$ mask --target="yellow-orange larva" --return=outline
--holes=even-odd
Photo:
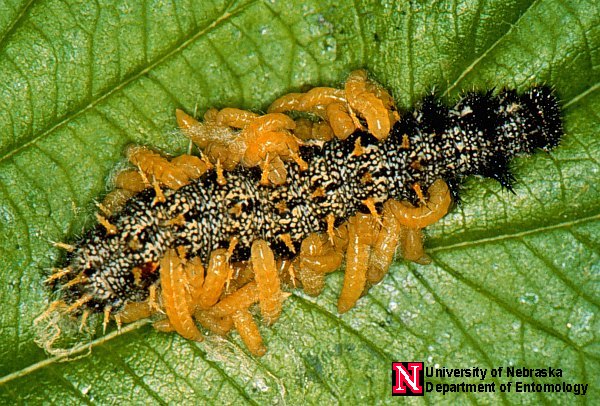
[[[128,158],[132,164],[140,168],[140,171],[171,189],[175,190],[189,183],[190,179],[185,171],[174,165],[160,155],[144,147],[136,147],[129,148],[128,153]]]
[[[203,292],[205,277],[205,270],[200,257],[193,257],[184,263],[184,272],[185,280],[187,280],[187,286],[185,287],[189,292],[192,302],[192,308],[194,311],[201,299]]]
[[[229,258],[226,249],[218,249],[211,252],[210,259],[202,289],[199,295],[197,304],[200,309],[207,309],[213,306],[218,300],[222,293],[230,272]]]
[[[226,296],[209,309],[202,312],[208,314],[216,318],[220,318],[231,315],[238,310],[245,309],[258,302],[259,300],[259,289],[256,281],[252,281],[241,287],[232,293]]]
[[[347,106],[346,96],[344,90],[325,87],[319,87],[310,90],[306,93],[295,93],[283,96],[275,101],[269,108],[268,112],[279,112],[298,111],[311,113],[322,119],[326,119],[329,126],[337,137],[341,139],[345,139],[356,129],[356,125],[350,116]]]
[[[149,185],[147,182],[147,177],[145,178],[139,170],[126,170],[119,173],[118,174],[115,179],[115,187],[119,189],[123,189],[129,191],[133,193],[138,193],[148,187]]]
[[[391,128],[391,124],[389,116],[389,112],[384,103],[367,85],[367,75],[365,70],[358,70],[351,73],[346,81],[345,88],[346,97],[351,108],[364,117],[367,122],[369,132],[379,139],[385,139],[388,135]]]
[[[314,233],[304,239],[301,245],[300,255],[295,259],[293,263],[298,272],[298,278],[302,283],[303,289],[307,294],[315,296],[321,293],[324,285],[324,278],[326,274],[335,271],[341,266],[343,259],[343,253],[335,249],[326,235]]]
[[[246,309],[242,310],[237,310],[232,316],[234,325],[240,336],[248,348],[254,355],[261,356],[265,354],[266,350],[257,326],[252,316]]]
[[[269,154],[278,156],[285,159],[292,159],[305,170],[307,165],[301,158],[299,154],[300,141],[289,131],[294,129],[296,125],[295,121],[287,115],[280,113],[271,113],[254,119],[242,132],[239,139],[246,144],[246,150],[241,162],[248,166],[254,166],[265,160]]]
[[[206,329],[216,334],[222,335],[226,335],[233,327],[233,321],[230,315],[220,318],[214,317],[211,315],[204,312],[197,312],[195,315],[195,319]]]
[[[367,275],[370,254],[376,231],[376,224],[372,216],[359,213],[348,220],[348,245],[346,257],[346,268],[343,285],[338,302],[338,312],[344,313],[354,306],[366,287]]]
[[[242,129],[246,128],[254,122],[261,116],[255,113],[245,110],[233,108],[224,108],[217,113],[214,119],[218,124],[232,127]]]
[[[319,87],[312,89],[306,93],[293,93],[282,96],[270,105],[268,113],[294,111],[309,112],[327,121],[338,139],[345,139],[358,128],[362,128],[361,124],[354,114],[358,114],[366,120],[370,132],[379,139],[385,139],[391,128],[391,124],[395,123],[399,118],[393,99],[388,92],[377,84],[368,80],[366,72],[358,69],[350,74],[343,89],[338,89],[326,87]]]
[[[271,104],[267,110],[268,113],[282,113],[296,110],[300,109],[303,93],[289,93],[282,96],[276,100]]]
[[[135,193],[125,189],[115,189],[105,196],[101,204],[98,205],[100,209],[105,215],[110,216],[114,214],[120,210],[126,203],[130,199],[135,195]]]
[[[423,237],[421,229],[436,222],[444,216],[448,211],[452,202],[451,195],[447,185],[444,181],[437,179],[428,189],[429,199],[424,203],[416,207],[407,202],[399,202],[391,199],[386,202],[391,212],[400,226],[400,231],[398,234],[403,257],[408,260],[420,263],[429,263],[430,259],[425,253],[423,247]]]
[[[299,146],[303,143],[290,131],[295,128],[296,124],[294,120],[285,114],[275,112],[260,116],[254,113],[239,109],[226,108],[219,111],[211,110],[207,113],[209,120],[202,124],[180,110],[177,110],[177,119],[179,126],[182,130],[217,166],[230,171],[240,162],[246,167],[259,166],[263,169],[263,182],[270,181],[274,184],[280,184],[284,182],[286,173],[282,159],[288,161],[292,160],[306,170],[306,164],[299,154]]]
[[[428,188],[429,199],[426,203],[416,207],[407,202],[399,202],[391,200],[392,211],[399,223],[406,227],[413,228],[423,228],[440,220],[448,211],[452,202],[451,195],[447,185],[443,180],[438,179]]]
[[[196,156],[184,154],[173,158],[170,162],[173,168],[176,168],[183,173],[188,180],[192,180],[200,178],[209,168],[209,165],[198,157]]]
[[[328,121],[334,134],[340,139],[346,139],[357,129],[354,121],[348,113],[348,111],[345,105],[339,102],[335,102],[327,105],[326,110]]]
[[[299,110],[302,111],[318,113],[319,112],[318,107],[323,108],[333,103],[337,103],[342,105],[346,103],[346,97],[344,90],[326,87],[318,87],[313,89],[302,95],[300,103]]]
[[[370,255],[367,273],[367,282],[372,285],[381,281],[387,272],[392,261],[397,248],[402,227],[395,217],[390,203],[393,199],[389,199],[383,206],[382,221]]]
[[[130,323],[142,319],[149,317],[155,312],[147,302],[129,302],[118,314],[121,319],[122,323]]]
[[[263,240],[257,240],[252,244],[251,251],[251,260],[252,262],[258,289],[259,303],[261,314],[265,323],[270,325],[278,319],[282,309],[282,303],[287,296],[281,290],[281,285],[273,253],[267,242]]]
[[[400,245],[403,258],[410,261],[423,264],[427,264],[431,262],[431,260],[424,250],[423,243],[423,237],[422,230],[419,228],[402,227],[400,235]]]
[[[218,164],[226,170],[232,170],[237,166],[243,155],[245,146],[236,141],[239,137],[239,131],[225,124],[221,124],[217,122],[217,117],[219,113],[216,109],[210,109],[206,112],[204,123],[201,123],[181,110],[177,109],[176,112],[177,123],[180,129],[196,146],[202,150],[204,155],[210,160],[211,164]]]
[[[301,141],[321,141],[325,142],[334,139],[334,132],[328,122],[322,121],[315,122],[304,118],[295,119],[296,123],[295,134]]]
[[[164,306],[169,322],[175,331],[185,338],[196,341],[201,341],[203,338],[192,318],[192,300],[191,295],[187,287],[189,283],[183,269],[183,265],[177,253],[174,249],[169,249],[160,261],[161,273],[161,287]]]

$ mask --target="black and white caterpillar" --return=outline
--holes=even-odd
[[[466,93],[454,106],[446,107],[434,96],[426,97],[414,110],[404,113],[393,126],[386,140],[379,141],[367,131],[357,130],[345,140],[334,139],[321,145],[300,146],[300,156],[309,166],[303,172],[295,162],[286,163],[287,181],[280,185],[262,184],[260,169],[240,167],[224,173],[225,182],[217,182],[217,170],[211,169],[198,179],[177,190],[164,190],[165,201],[157,202],[155,189],[148,188],[132,197],[119,212],[107,219],[117,230],[110,234],[104,225],[98,225],[73,244],[74,250],[66,255],[63,266],[70,270],[54,282],[67,306],[87,297],[80,308],[100,312],[110,309],[117,311],[129,302],[139,302],[148,299],[150,287],[159,281],[161,271],[156,265],[170,248],[182,247],[188,258],[199,256],[206,265],[213,250],[229,247],[233,237],[238,241],[232,252],[231,261],[249,260],[252,243],[258,239],[266,241],[279,259],[292,258],[299,252],[302,241],[310,234],[327,230],[327,217],[334,215],[336,228],[357,213],[373,213],[363,202],[370,199],[379,213],[388,198],[416,203],[420,200],[413,186],[418,184],[424,191],[437,179],[445,180],[456,198],[461,181],[471,174],[495,179],[510,190],[513,179],[508,164],[513,156],[533,153],[537,149],[548,151],[557,146],[563,133],[559,107],[553,92],[548,87],[535,87],[521,95],[511,90],[492,93]],[[278,237],[286,234],[291,237],[291,245]],[[141,275],[132,273],[133,268],[142,269]],[[71,283],[82,276],[84,280],[79,283]],[[184,219],[177,222],[169,221],[175,218]],[[355,153],[358,145],[362,153]]]

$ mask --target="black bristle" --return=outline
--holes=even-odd
[[[423,132],[435,133],[439,133],[443,132],[447,125],[447,121],[449,120],[448,109],[440,100],[433,95],[430,95],[425,97],[421,103],[421,107],[420,111],[421,115],[421,120],[420,127]]]
[[[496,153],[488,159],[487,165],[480,174],[481,175],[498,181],[502,187],[511,192],[514,193],[513,185],[516,180],[510,171],[509,164],[506,156],[500,153]]]
[[[462,183],[460,179],[456,177],[450,176],[443,179],[447,184],[454,204],[458,205],[462,205],[462,200],[460,195]]]
[[[543,86],[539,87],[535,87],[523,95],[521,99],[523,104],[530,113],[529,116],[532,122],[532,126],[539,131],[533,131],[529,135],[529,141],[532,147],[548,151],[552,149],[558,145],[563,134],[562,123],[559,106],[551,88]]]
[[[396,188],[401,190],[406,182],[410,184],[417,183],[426,187],[438,178],[459,180],[469,175],[479,175],[497,180],[506,189],[512,192],[515,179],[508,168],[512,157],[523,154],[531,154],[537,149],[549,150],[557,145],[562,135],[562,127],[558,102],[549,87],[535,87],[521,96],[513,90],[504,90],[494,96],[491,91],[484,93],[468,92],[449,109],[441,105],[429,95],[421,106],[410,113],[406,113],[392,130],[388,143],[399,149],[399,153],[388,152],[390,167],[398,173],[406,173],[396,182]],[[403,151],[400,146],[406,134],[410,142],[411,148]],[[407,191],[399,194],[398,198],[410,200],[414,198],[413,192]],[[436,127],[436,136],[432,137],[429,130]],[[433,117],[439,121],[438,125],[431,123]]]

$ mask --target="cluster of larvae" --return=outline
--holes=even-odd
[[[340,160],[368,165],[369,154],[375,154],[399,118],[393,99],[382,87],[368,79],[365,70],[352,71],[343,89],[319,87],[304,93],[290,93],[276,100],[264,115],[233,108],[209,109],[201,122],[177,109],[176,116],[179,128],[199,148],[200,154],[168,158],[143,146],[128,147],[127,156],[133,167],[116,175],[116,189],[106,196],[97,215],[98,226],[75,244],[59,244],[68,251],[65,267],[57,268],[48,280],[60,296],[36,322],[48,322],[54,312],[80,317],[83,329],[91,313],[103,313],[105,327],[112,318],[118,325],[153,316],[156,329],[176,332],[187,339],[200,341],[204,338],[199,326],[220,336],[236,330],[252,354],[261,356],[266,352],[256,321],[256,312],[267,326],[277,321],[290,289],[301,288],[309,295],[318,295],[323,288],[325,275],[339,269],[345,260],[345,273],[338,304],[339,313],[347,312],[368,289],[384,277],[399,246],[403,257],[422,264],[430,261],[423,249],[422,229],[446,215],[452,200],[447,184],[440,179],[422,187],[418,182],[408,186],[417,198],[411,202],[384,197],[369,191],[358,203],[359,209],[347,209],[328,201],[329,190],[319,182],[331,174],[315,172],[313,152],[327,145],[339,145],[340,152],[332,151]],[[311,224],[291,205],[295,198],[312,201]],[[364,170],[359,183],[368,191],[378,186],[378,177]],[[259,236],[248,232],[247,225],[261,221],[264,227]],[[195,205],[212,214],[201,220],[191,215]],[[45,348],[51,350],[53,340],[44,341]],[[246,204],[251,200],[265,207],[261,208]],[[259,197],[242,196],[252,193]],[[370,144],[363,140],[373,138]]]

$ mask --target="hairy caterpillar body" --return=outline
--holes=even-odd
[[[346,93],[327,92],[327,105],[335,104],[334,109],[312,110],[339,137],[326,142],[295,142],[295,122],[276,116],[260,125],[285,121],[285,126],[253,129],[275,139],[278,131],[291,138],[285,149],[261,151],[254,163],[223,170],[221,157],[212,169],[203,168],[201,177],[187,179],[180,185],[160,188],[158,181],[131,196],[115,214],[99,217],[100,223],[75,243],[58,272],[49,278],[61,296],[52,309],[74,314],[101,313],[118,315],[134,303],[145,303],[141,318],[166,307],[167,327],[194,339],[201,339],[191,318],[213,331],[224,333],[235,327],[257,356],[265,352],[248,307],[258,301],[263,319],[269,323],[274,322],[287,295],[279,289],[282,280],[301,283],[306,290],[318,295],[323,275],[338,268],[345,254],[347,263],[347,274],[338,309],[348,311],[365,289],[382,278],[399,243],[406,258],[425,263],[419,230],[445,214],[451,201],[447,190],[457,199],[461,180],[472,174],[496,179],[509,189],[513,179],[508,166],[511,157],[554,148],[560,142],[562,127],[558,102],[549,87],[535,87],[520,96],[512,89],[498,93],[468,93],[452,106],[446,106],[433,96],[426,97],[415,109],[398,116],[389,95],[359,74],[360,92],[347,86]],[[286,99],[289,110],[303,110],[301,95]],[[236,115],[228,110],[244,126],[257,119],[254,114]],[[379,126],[375,137],[370,127],[389,119],[392,124]],[[340,114],[344,128],[335,129]],[[211,273],[223,275],[217,284]],[[205,302],[209,294],[219,302]],[[380,128],[391,128],[384,138]],[[216,252],[221,253],[221,265],[217,264]],[[168,266],[170,282],[160,280],[166,276]],[[322,111],[335,110],[329,117]],[[177,293],[186,297],[172,300]],[[361,108],[355,113],[352,102]]]

